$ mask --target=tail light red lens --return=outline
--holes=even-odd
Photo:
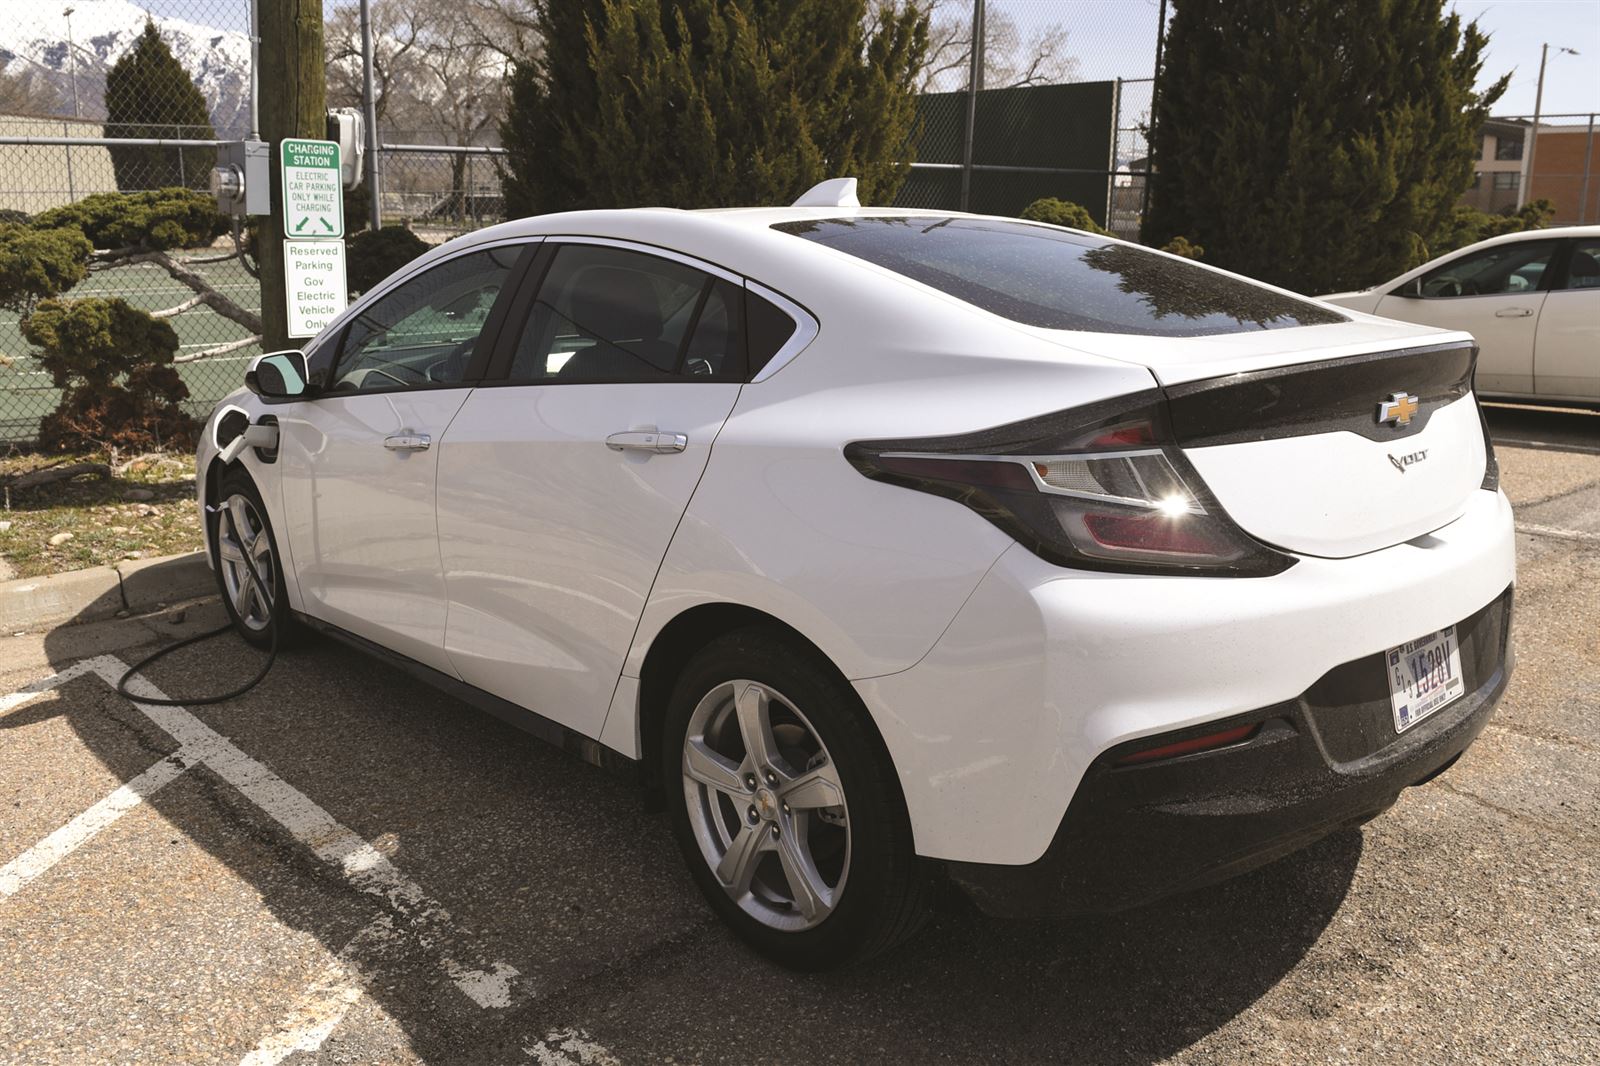
[[[1116,760],[1116,765],[1130,765],[1155,761],[1222,747],[1244,741],[1255,735],[1260,730],[1260,723],[1253,723],[1205,735],[1153,747],[1122,756]]]
[[[1170,437],[1162,394],[1154,391],[969,434],[935,438],[857,442],[845,447],[846,457],[864,476],[954,499],[978,512],[1043,558],[1062,565],[1104,570],[1246,575],[1276,574],[1292,563],[1292,558],[1254,541],[1229,519]]]

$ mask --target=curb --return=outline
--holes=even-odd
[[[0,582],[0,633],[9,634],[67,622],[86,622],[112,617],[121,612],[139,612],[182,600],[206,596],[216,592],[216,582],[203,551],[125,562],[112,566],[100,566],[58,574]]]

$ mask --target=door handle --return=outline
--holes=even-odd
[[[412,452],[428,450],[431,446],[431,438],[428,434],[416,433],[402,433],[388,436],[383,440],[384,447],[392,451]]]
[[[629,431],[610,434],[605,440],[607,447],[617,451],[639,451],[656,454],[678,453],[685,450],[687,443],[686,434],[655,431]]]
[[[1513,318],[1528,317],[1532,315],[1533,311],[1527,308],[1503,308],[1495,312],[1495,317],[1506,318]]]

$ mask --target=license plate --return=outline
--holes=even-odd
[[[1397,733],[1403,732],[1464,694],[1464,682],[1455,627],[1450,626],[1389,650],[1386,654],[1393,715]]]

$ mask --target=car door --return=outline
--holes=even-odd
[[[312,361],[313,396],[279,413],[281,475],[293,564],[306,613],[441,670],[451,669],[443,648],[445,604],[433,503],[438,443],[488,363],[487,345],[527,243],[470,250],[434,264],[381,294],[354,313],[335,340],[321,345]]]
[[[1593,400],[1600,397],[1600,238],[1586,237],[1570,242],[1565,270],[1549,293],[1539,319],[1535,355],[1535,387],[1541,397]]]
[[[709,265],[612,242],[549,239],[532,273],[543,275],[522,316],[513,311],[491,379],[469,397],[439,450],[438,523],[449,609],[445,645],[461,679],[589,736],[597,736],[657,570],[745,378],[742,279]]]
[[[1529,240],[1493,245],[1452,259],[1380,299],[1375,314],[1404,321],[1470,332],[1480,347],[1476,381],[1478,389],[1484,393],[1531,395],[1534,390],[1534,347],[1539,315],[1545,303],[1550,266],[1559,242],[1552,240]]]

